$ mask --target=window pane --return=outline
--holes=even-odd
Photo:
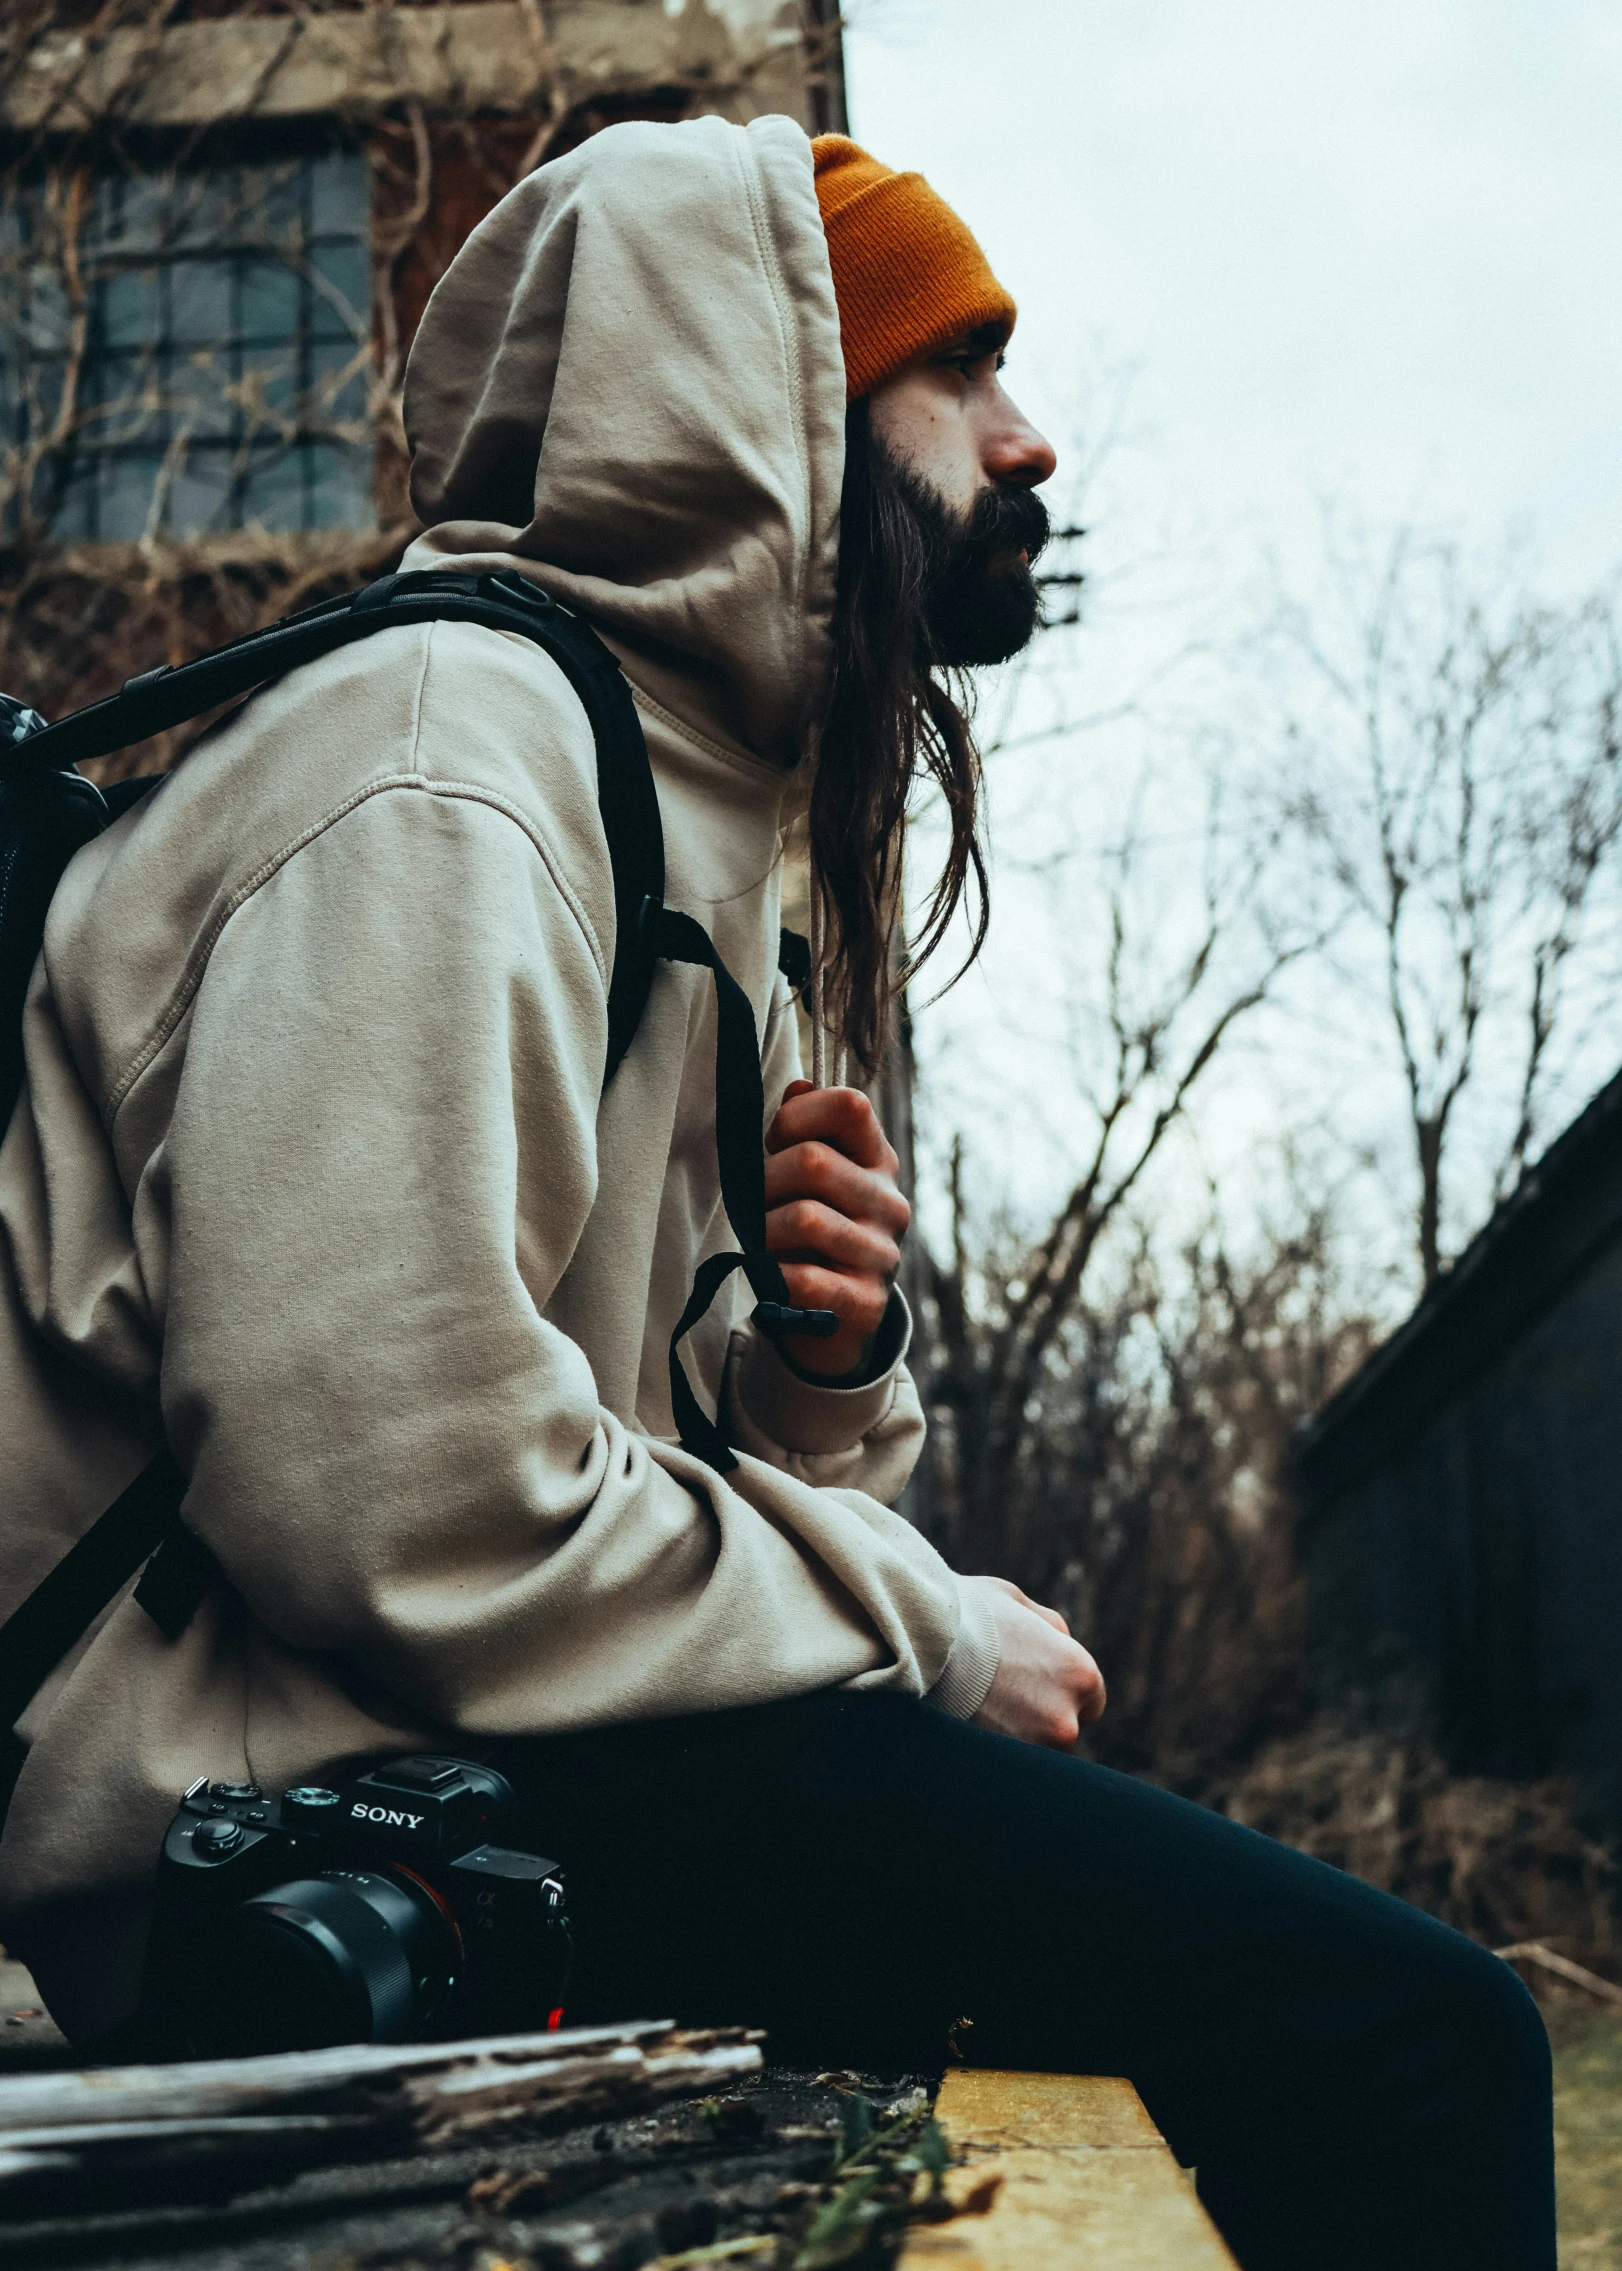
[[[367,415],[367,392],[370,367],[370,351],[346,344],[318,346],[311,353],[312,379],[306,414],[311,423],[324,427],[339,425],[358,429],[364,426]],[[362,439],[358,431],[345,439]]]
[[[141,443],[161,446],[168,438],[167,402],[157,367],[150,356],[135,356],[98,362],[87,374],[80,396],[80,427],[84,445],[105,448]]]
[[[289,249],[301,246],[306,236],[305,203],[305,164],[285,162],[242,168],[240,196],[233,233],[241,242]]]
[[[23,356],[14,352],[5,357],[0,384],[4,396],[7,437],[20,442],[54,423],[59,406],[63,377],[62,365],[52,360]]]
[[[171,337],[179,344],[213,344],[227,340],[232,333],[231,306],[232,263],[224,259],[189,259],[175,262],[170,269],[171,314]]]
[[[240,336],[246,342],[284,343],[297,334],[301,280],[293,269],[276,259],[246,259],[242,262]]]
[[[274,428],[289,428],[297,422],[302,392],[297,355],[269,347],[246,346],[241,353],[241,377],[235,390],[243,407],[243,415],[250,428],[267,424]]]
[[[110,254],[126,257],[163,248],[165,241],[165,225],[169,201],[169,184],[162,175],[129,177],[115,174],[101,177],[81,231],[81,250],[87,254]]]
[[[172,252],[216,252],[235,242],[240,234],[236,218],[241,202],[240,173],[234,166],[177,172],[169,189],[165,243]]]
[[[51,520],[53,532],[64,541],[91,539],[95,535],[94,512],[99,467],[93,462],[88,466],[78,464],[73,467],[70,477],[62,482]],[[40,510],[48,509],[45,498],[38,496]]]
[[[98,538],[103,542],[136,541],[145,533],[154,490],[163,462],[161,455],[132,454],[104,459],[100,486]]]
[[[304,487],[302,450],[296,446],[258,457],[252,464],[245,489],[241,518],[244,525],[256,525],[274,534],[304,527]]]
[[[35,268],[25,282],[24,335],[32,348],[41,353],[65,353],[69,344],[72,325],[72,315],[65,291],[58,277],[47,270]]]
[[[358,242],[317,245],[311,259],[311,323],[314,337],[355,339],[369,329],[370,262],[366,247]]]
[[[190,450],[182,467],[175,475],[168,489],[166,523],[173,534],[194,534],[227,529],[232,521],[233,456],[227,448],[202,448]]]
[[[369,448],[316,443],[308,445],[311,486],[310,510],[307,526],[321,529],[341,527],[360,528],[371,526],[374,520],[371,455]]]
[[[148,175],[112,169],[97,182],[80,234],[93,315],[72,434],[41,476],[38,494],[60,533],[123,541],[144,533],[157,486],[163,526],[180,533],[251,523],[275,530],[372,522],[370,168],[359,153],[330,151],[238,165],[157,164]],[[1,203],[0,252],[0,431],[15,447],[41,435],[57,405],[73,322],[62,291],[60,229],[42,184]]]
[[[228,436],[237,432],[239,414],[230,385],[229,357],[221,350],[199,348],[173,357],[169,364],[164,390],[174,429],[194,438]]]
[[[168,437],[167,402],[159,361],[149,351],[99,358],[85,371],[78,398],[86,440],[100,446],[122,445],[137,441],[162,442]]]
[[[116,272],[105,279],[100,295],[101,339],[110,348],[155,344],[161,333],[161,301],[158,269],[154,268]]]
[[[368,169],[365,158],[357,152],[332,152],[317,157],[310,163],[310,229],[314,237],[341,235],[365,236],[369,205]]]

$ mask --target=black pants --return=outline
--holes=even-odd
[[[1129,2076],[1247,2271],[1554,2270],[1550,2057],[1537,2007],[1507,1965],[1415,1909],[1211,1813],[1102,1768],[986,1733],[904,1699],[826,1694],[790,1704],[507,1745],[500,1759],[534,1809],[534,1834],[568,1863],[580,1958],[570,2019],[646,2016],[764,2025],[778,2061],[916,2069],[939,2067],[955,2020],[970,2063]]]

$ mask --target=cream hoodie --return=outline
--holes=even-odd
[[[965,1717],[983,1702],[997,1658],[989,1601],[890,1510],[923,1436],[896,1302],[871,1385],[810,1386],[748,1327],[740,1277],[685,1346],[703,1397],[727,1400],[741,1464],[722,1479],[676,1444],[665,1349],[700,1258],[735,1243],[720,1204],[713,1126],[714,1006],[707,972],[661,964],[636,1043],[600,1097],[615,916],[589,727],[559,670],[529,642],[471,625],[389,629],[269,688],[71,866],[56,899],[27,1014],[28,1085],[0,1152],[0,1614],[11,1611],[167,1435],[190,1482],[183,1513],[224,1573],[175,1642],[126,1595],[24,1720],[33,1741],[0,1845],[0,1925],[71,2034],[104,2028],[133,2007],[151,1871],[175,1799],[199,1774],[283,1788],[365,1752],[743,1705],[839,1685],[920,1694]],[[474,234],[435,293],[412,355],[406,403],[422,537],[405,564],[515,565],[590,614],[626,664],[647,736],[667,835],[668,903],[702,920],[757,1009],[769,1112],[798,1068],[794,1018],[776,968],[783,816],[826,685],[845,393],[836,310],[806,137],[786,119],[614,127],[521,184]]]

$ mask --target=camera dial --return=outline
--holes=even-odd
[[[284,1826],[292,1831],[307,1830],[320,1831],[329,1827],[337,1820],[342,1801],[338,1791],[318,1786],[303,1786],[289,1790],[282,1799],[281,1818]]]

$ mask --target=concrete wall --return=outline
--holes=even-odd
[[[544,12],[523,0],[473,0],[473,4],[285,15],[208,19],[97,38],[70,28],[48,32],[17,58],[0,85],[0,125],[19,130],[81,132],[114,119],[123,126],[166,128],[240,118],[275,119],[337,112],[356,119],[411,101],[436,114],[545,113],[556,96],[560,112],[597,95],[676,86],[692,88],[700,106],[741,120],[779,109],[816,126],[801,18],[775,0],[689,0],[674,10],[655,0],[551,0]]]

